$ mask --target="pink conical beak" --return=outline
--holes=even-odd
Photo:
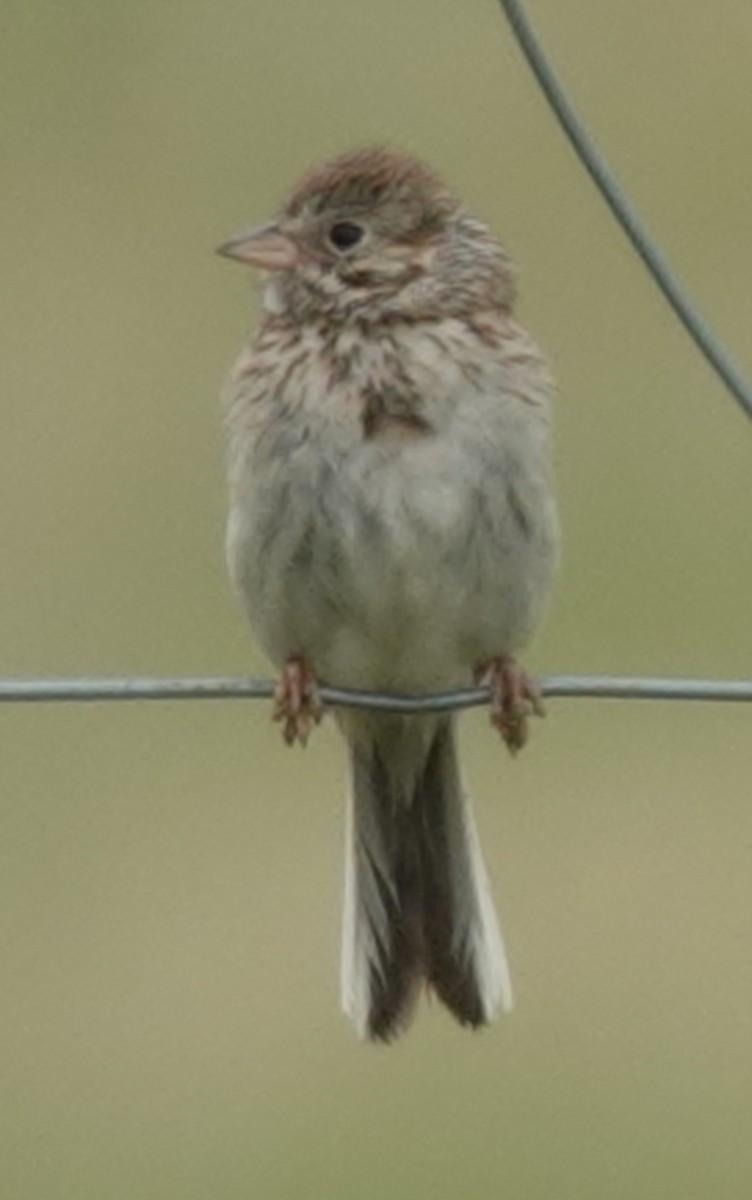
[[[250,266],[270,271],[289,269],[297,265],[300,260],[298,248],[290,238],[281,232],[275,221],[266,224],[238,232],[217,248],[217,253],[244,263]]]

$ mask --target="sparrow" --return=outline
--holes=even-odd
[[[230,497],[227,542],[229,572],[259,643],[280,672],[273,710],[288,743],[304,742],[321,715],[319,683],[417,696],[484,683],[490,687],[492,720],[513,753],[526,742],[529,715],[543,712],[539,691],[516,659],[541,619],[558,556],[559,531],[550,470],[551,375],[539,348],[514,317],[515,270],[505,248],[430,168],[400,150],[375,146],[346,153],[305,173],[271,222],[235,234],[218,251],[262,272],[260,324],[232,370],[225,392]],[[480,1027],[513,1004],[508,963],[457,753],[456,718],[452,713],[397,714],[342,707],[335,711],[349,759],[341,987],[343,1008],[363,1038],[389,1042],[407,1027],[422,987],[431,989],[463,1026]]]

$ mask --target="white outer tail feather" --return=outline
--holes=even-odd
[[[511,1009],[513,1001],[509,967],[469,799],[462,790],[457,769],[452,722],[443,721],[435,733],[435,744],[440,749],[433,776],[427,765],[424,791],[419,777],[424,763],[417,763],[415,790],[405,783],[405,726],[394,741],[394,729],[372,741],[365,763],[351,740],[352,786],[348,801],[346,822],[341,996],[343,1008],[360,1037],[389,1040],[401,1032],[410,1020],[421,983],[431,983],[426,937],[436,938],[445,917],[448,923],[440,948],[442,962],[448,952],[452,974],[460,976],[477,998],[476,1010],[469,1015],[459,994],[456,1001],[440,996],[460,1022],[478,1026]],[[399,862],[419,860],[421,854],[430,854],[430,888],[423,879],[420,913],[406,911],[415,890],[398,879]],[[374,1017],[377,985],[384,988],[392,966],[402,993],[395,1012],[384,1028],[377,1028]],[[390,948],[395,922],[415,931],[416,946],[406,973],[404,958]],[[432,927],[431,891],[450,909]],[[404,807],[423,805],[422,816],[414,822],[404,821]],[[383,762],[384,755],[400,764],[400,779],[390,786],[389,761]],[[425,729],[419,739],[408,741],[425,756]],[[405,853],[405,837],[421,842],[421,848]]]

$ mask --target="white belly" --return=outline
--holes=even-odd
[[[470,682],[474,667],[494,655],[519,648],[527,641],[538,619],[555,559],[556,521],[548,483],[543,439],[519,401],[494,398],[457,407],[441,430],[416,436],[392,431],[366,440],[360,425],[312,420],[301,438],[299,413],[277,421],[278,429],[256,446],[241,486],[236,488],[228,532],[228,554],[232,576],[245,600],[257,637],[277,664],[292,654],[304,654],[320,680],[347,686],[421,692]]]

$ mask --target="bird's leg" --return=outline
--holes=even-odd
[[[531,715],[545,716],[545,707],[541,693],[536,683],[523,669],[512,654],[506,654],[495,657],[476,670],[476,683],[491,688],[491,722],[499,732],[513,755],[524,747],[528,737],[528,720]]]
[[[316,678],[302,656],[290,656],[285,663],[274,693],[273,721],[282,722],[282,732],[284,740],[289,746],[298,741],[305,746],[314,725],[319,723],[323,715],[323,706],[319,696]]]

